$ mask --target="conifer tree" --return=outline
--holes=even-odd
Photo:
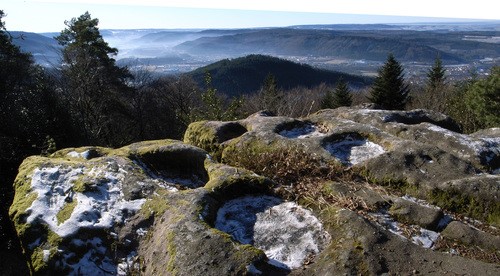
[[[127,132],[127,127],[125,123],[128,114],[125,98],[125,94],[133,89],[126,84],[132,77],[127,68],[117,66],[112,56],[117,54],[118,50],[109,46],[100,33],[98,26],[98,19],[92,19],[87,11],[79,17],[65,22],[66,27],[56,39],[63,48],[62,80],[61,85],[65,101],[70,109],[73,123],[82,133],[78,136],[84,137],[80,143],[97,145],[116,146],[124,143],[126,139],[123,134]]]
[[[335,108],[334,105],[334,92],[330,89],[328,89],[325,95],[321,101],[320,105],[321,109],[331,109]]]
[[[438,57],[436,57],[434,64],[431,69],[427,72],[427,89],[430,90],[435,90],[441,87],[445,84],[446,80],[445,74],[446,70],[445,69],[442,65],[441,59]]]
[[[260,90],[259,95],[261,108],[272,112],[276,114],[278,113],[278,107],[282,98],[282,96],[278,88],[276,79],[273,74],[269,73],[264,80],[263,85]]]
[[[349,88],[347,82],[343,78],[339,78],[336,84],[334,91],[328,90],[325,95],[321,102],[321,109],[332,109],[337,108],[343,106],[352,106],[352,96]]]
[[[233,98],[226,106],[224,99],[219,96],[216,89],[212,86],[212,80],[210,72],[205,72],[205,81],[206,91],[201,94],[201,98],[203,106],[197,112],[194,116],[194,120],[235,120],[241,118],[240,110],[243,104],[243,99]]]
[[[346,81],[345,82],[343,78],[340,78],[337,83],[333,94],[333,108],[335,108],[343,106],[351,106],[352,102],[352,96],[350,90]]]
[[[372,102],[378,104],[383,108],[391,110],[403,110],[408,100],[409,88],[404,79],[404,71],[401,65],[395,58],[393,54],[389,54],[386,62],[378,71],[378,75],[375,80],[369,97],[367,98]]]
[[[422,95],[419,95],[415,102],[419,102],[421,107],[432,110],[442,112],[446,112],[448,97],[449,99],[450,90],[446,83],[446,76],[445,78],[446,69],[442,65],[442,63],[439,57],[436,57],[435,61],[433,66],[428,70],[427,75],[426,85]]]

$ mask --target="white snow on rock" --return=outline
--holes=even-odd
[[[88,150],[80,153],[76,151],[71,151],[67,153],[68,158],[69,157],[76,158],[82,158],[88,160],[90,155],[90,151]]]
[[[105,229],[112,228],[115,224],[124,222],[127,216],[139,210],[145,199],[126,201],[122,192],[122,181],[127,173],[120,169],[115,173],[104,165],[99,165],[90,170],[86,168],[74,168],[67,166],[59,166],[35,169],[32,178],[31,185],[32,191],[39,195],[28,210],[30,214],[27,219],[27,223],[33,223],[37,221],[41,221],[62,238],[71,235],[82,229],[89,228],[98,228]],[[73,191],[74,182],[83,174],[93,177],[96,182],[94,189],[83,193]],[[63,222],[58,222],[57,215],[69,202],[77,202],[70,217]]]
[[[108,257],[104,256],[107,249],[100,238],[94,237],[95,238],[86,241],[78,240],[73,244],[77,244],[83,248],[87,248],[86,253],[80,258],[78,262],[69,264],[70,263],[65,264],[73,270],[68,275],[117,275],[117,265]],[[66,260],[74,258],[75,253],[65,253]]]
[[[383,227],[389,231],[399,236],[404,239],[408,239],[403,234],[403,230],[398,222],[393,219],[385,210],[374,213],[367,213],[371,218]],[[417,226],[412,226],[418,229],[418,233],[411,235],[411,241],[415,244],[419,245],[425,248],[432,248],[435,243],[438,239],[440,235],[439,233]]]
[[[326,135],[326,133],[322,132],[314,125],[309,123],[302,126],[298,127],[288,130],[283,130],[279,132],[280,135],[285,137],[288,138],[304,139],[314,137],[322,137]]]
[[[432,124],[428,124],[428,129],[432,131],[442,133],[447,139],[451,139],[460,144],[471,149],[478,156],[484,155],[486,162],[490,162],[493,157],[500,155],[500,137],[490,138],[473,138],[468,135],[457,133],[440,127]]]
[[[329,152],[341,162],[345,165],[352,166],[385,153],[385,151],[383,147],[366,139],[362,138],[362,139],[351,137],[353,136],[348,135],[344,140],[327,143],[324,148]]]
[[[261,196],[248,196],[239,198],[226,202],[218,211],[215,227],[220,230],[232,235],[234,239],[244,244],[251,244],[265,252],[271,264],[292,269],[302,266],[306,259],[319,253],[329,241],[329,234],[323,230],[321,222],[308,210],[292,202],[284,202],[279,198],[263,195]]]
[[[422,228],[419,230],[420,234],[418,235],[412,236],[412,242],[425,248],[431,248],[438,239],[440,235],[438,232],[433,231]]]

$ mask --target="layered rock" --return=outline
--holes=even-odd
[[[464,274],[499,275],[499,206],[499,138],[497,128],[468,135],[457,133],[458,126],[442,114],[421,110],[405,112],[379,110],[360,107],[322,111],[302,119],[275,117],[263,112],[235,122],[198,122],[190,125],[183,142],[171,140],[147,141],[116,149],[93,147],[60,150],[49,157],[32,156],[24,161],[14,184],[16,193],[10,213],[33,274],[150,275],[262,275],[413,274]],[[312,181],[305,184],[315,186],[306,194],[290,194],[299,183],[278,183],[244,168],[230,166],[245,157],[254,163],[263,162],[263,154],[292,150],[311,157],[318,169]],[[320,174],[333,164],[341,171],[352,174],[350,179],[333,179]],[[301,165],[282,158],[273,160],[275,166],[294,168]]]
[[[500,129],[491,129],[468,135],[458,133],[459,126],[448,117],[439,113],[424,110],[402,111],[390,111],[361,106],[352,108],[340,108],[332,110],[322,110],[306,118],[298,119],[271,116],[264,112],[254,114],[246,119],[234,122],[200,122],[192,124],[185,134],[184,141],[205,149],[225,163],[232,163],[244,156],[295,148],[328,161],[339,162],[347,168],[352,167],[364,170],[371,182],[396,188],[403,193],[407,193],[447,208],[452,211],[463,213],[500,227],[500,177],[498,173],[500,166]],[[223,135],[233,127],[239,129],[240,136]]]
[[[167,274],[221,275],[256,273],[287,274],[293,268],[299,267],[310,258],[319,254],[329,241],[329,234],[322,229],[322,224],[311,212],[296,204],[272,195],[274,182],[248,171],[216,163],[201,149],[171,140],[140,142],[117,150],[91,147],[61,150],[49,157],[30,157],[23,162],[15,183],[16,195],[10,212],[33,274],[119,275],[140,274],[152,275]],[[262,218],[243,222],[244,217],[230,219],[229,212],[223,212],[231,202],[242,203],[249,215]],[[225,233],[227,225],[240,221],[233,230],[246,233],[247,240],[240,240],[238,235]],[[263,206],[258,199],[271,199]],[[246,202],[240,198],[256,198]],[[271,231],[280,223],[279,231]],[[292,237],[287,240],[278,240],[282,237]]]
[[[329,269],[317,268],[313,270],[324,272],[330,269],[352,273],[414,272],[396,264],[401,261],[410,263],[429,272],[449,273],[453,270],[436,270],[436,263],[423,263],[436,259],[477,275],[463,266],[483,266],[479,261],[458,261],[438,251],[442,251],[493,263],[497,262],[500,252],[496,249],[479,242],[484,239],[464,239],[448,233],[459,220],[476,230],[479,237],[491,235],[498,238],[500,222],[500,178],[498,174],[500,155],[500,129],[485,130],[469,135],[459,133],[460,127],[445,115],[427,110],[399,111],[380,110],[373,106],[358,107],[324,110],[300,119],[273,116],[266,112],[259,112],[243,120],[230,122],[199,122],[191,125],[186,132],[184,141],[206,149],[224,163],[252,166],[252,161],[241,162],[249,158],[259,162],[262,156],[282,156],[287,150],[314,157],[320,167],[332,162],[359,173],[358,181],[328,181],[316,183],[323,197],[329,198],[336,205],[354,210],[367,225],[375,230],[366,231],[366,236],[360,233],[352,234],[351,242],[364,244],[359,248],[370,250],[357,250],[351,247],[341,249],[342,254],[329,256],[337,266],[318,261],[310,266],[315,267],[319,263]],[[353,221],[347,220],[344,231],[331,233],[333,245],[353,228]],[[384,244],[378,256],[387,254],[386,250],[396,253],[399,257],[390,255],[379,260],[371,253],[380,244]],[[389,235],[385,231],[398,236],[424,250],[414,248]],[[239,135],[224,135],[224,131],[237,126]],[[347,214],[343,211],[337,211],[336,215],[329,214],[325,220],[339,219],[339,213]],[[482,272],[489,273],[497,270],[499,266],[492,266]],[[296,169],[300,168],[289,164],[281,164]],[[405,253],[393,247],[401,247]],[[277,158],[277,163],[284,160]]]

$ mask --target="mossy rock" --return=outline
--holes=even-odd
[[[207,151],[216,160],[220,161],[223,148],[224,148],[223,143],[230,140],[238,137],[244,134],[247,130],[243,125],[237,122],[227,122],[205,121],[201,121],[199,122],[191,123],[185,133],[184,138],[184,142],[201,148]]]

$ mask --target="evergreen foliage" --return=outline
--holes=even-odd
[[[484,79],[476,81],[467,92],[465,96],[465,102],[468,109],[472,111],[478,122],[481,122],[480,128],[500,127],[500,65],[492,68],[488,77]]]
[[[435,90],[445,85],[446,79],[445,75],[446,71],[444,67],[442,66],[442,62],[440,58],[438,56],[435,60],[434,64],[431,69],[427,72],[427,89],[436,91]]]
[[[64,103],[69,106],[71,118],[78,131],[82,131],[83,137],[81,143],[86,144],[114,146],[120,145],[130,138],[123,137],[123,133],[127,132],[130,126],[125,123],[129,112],[125,99],[126,93],[131,93],[132,89],[126,85],[132,76],[127,68],[115,66],[115,61],[111,56],[116,55],[118,50],[109,46],[104,40],[98,29],[98,19],[92,19],[87,11],[79,17],[65,22],[66,27],[56,39],[63,46],[62,87]]]
[[[234,96],[254,94],[258,93],[262,87],[263,82],[271,73],[279,82],[277,88],[283,90],[287,90],[299,87],[313,88],[318,86],[323,83],[329,85],[335,85],[335,81],[341,77],[355,87],[363,87],[371,84],[372,79],[368,77],[357,76],[344,73],[315,68],[309,65],[296,63],[291,61],[275,57],[260,55],[248,55],[248,56],[232,59],[225,59],[197,69],[189,73],[200,86],[204,84],[205,71],[211,72],[212,80],[212,85],[221,93],[230,97]]]
[[[489,77],[482,79],[476,79],[474,76],[469,80],[460,84],[457,88],[456,92],[450,101],[450,109],[449,114],[463,126],[464,132],[471,133],[483,128],[500,127],[500,67],[492,67]]]
[[[275,114],[279,114],[277,108],[282,98],[282,94],[278,87],[276,79],[274,75],[270,73],[268,73],[259,92],[260,104],[260,109],[267,110]]]
[[[335,89],[332,96],[331,108],[335,108],[343,106],[351,106],[352,104],[352,95],[347,83],[347,82],[340,78],[337,83],[335,87]]]
[[[241,114],[239,114],[239,110],[243,104],[243,100],[234,98],[230,103],[226,106],[223,98],[217,93],[217,89],[213,88],[212,83],[212,78],[209,72],[206,72],[205,77],[205,84],[206,88],[205,92],[201,94],[202,105],[201,108],[195,116],[193,121],[196,120],[216,120],[220,121],[235,120],[241,118]]]
[[[369,97],[368,98],[370,101],[379,105],[384,109],[393,110],[403,110],[408,100],[409,88],[408,84],[405,83],[404,78],[403,68],[395,58],[393,54],[389,54],[385,63],[378,71],[378,75],[375,80]]]
[[[53,136],[65,132],[58,129],[60,121],[57,113],[57,106],[54,101],[53,86],[49,84],[48,79],[43,68],[34,64],[31,54],[21,52],[19,48],[12,43],[14,39],[24,39],[20,37],[13,37],[6,29],[3,19],[6,14],[0,9],[0,204],[0,255],[8,254],[9,256],[21,254],[17,239],[8,216],[8,209],[12,201],[14,193],[12,184],[18,168],[24,158],[30,155],[53,152],[55,144]],[[18,269],[15,273],[22,274],[29,274],[23,260],[19,263],[11,264]]]
[[[320,104],[320,108],[323,109],[331,109],[336,108],[334,102],[334,93],[331,89],[327,89],[329,90],[326,90],[325,95],[322,99]]]
[[[434,65],[428,70],[427,75],[426,85],[422,94],[417,101],[421,102],[421,106],[424,108],[429,109],[440,112],[446,112],[447,108],[447,104],[446,100],[449,96],[450,90],[446,82],[446,69],[442,65],[441,59],[438,56],[435,60]]]

